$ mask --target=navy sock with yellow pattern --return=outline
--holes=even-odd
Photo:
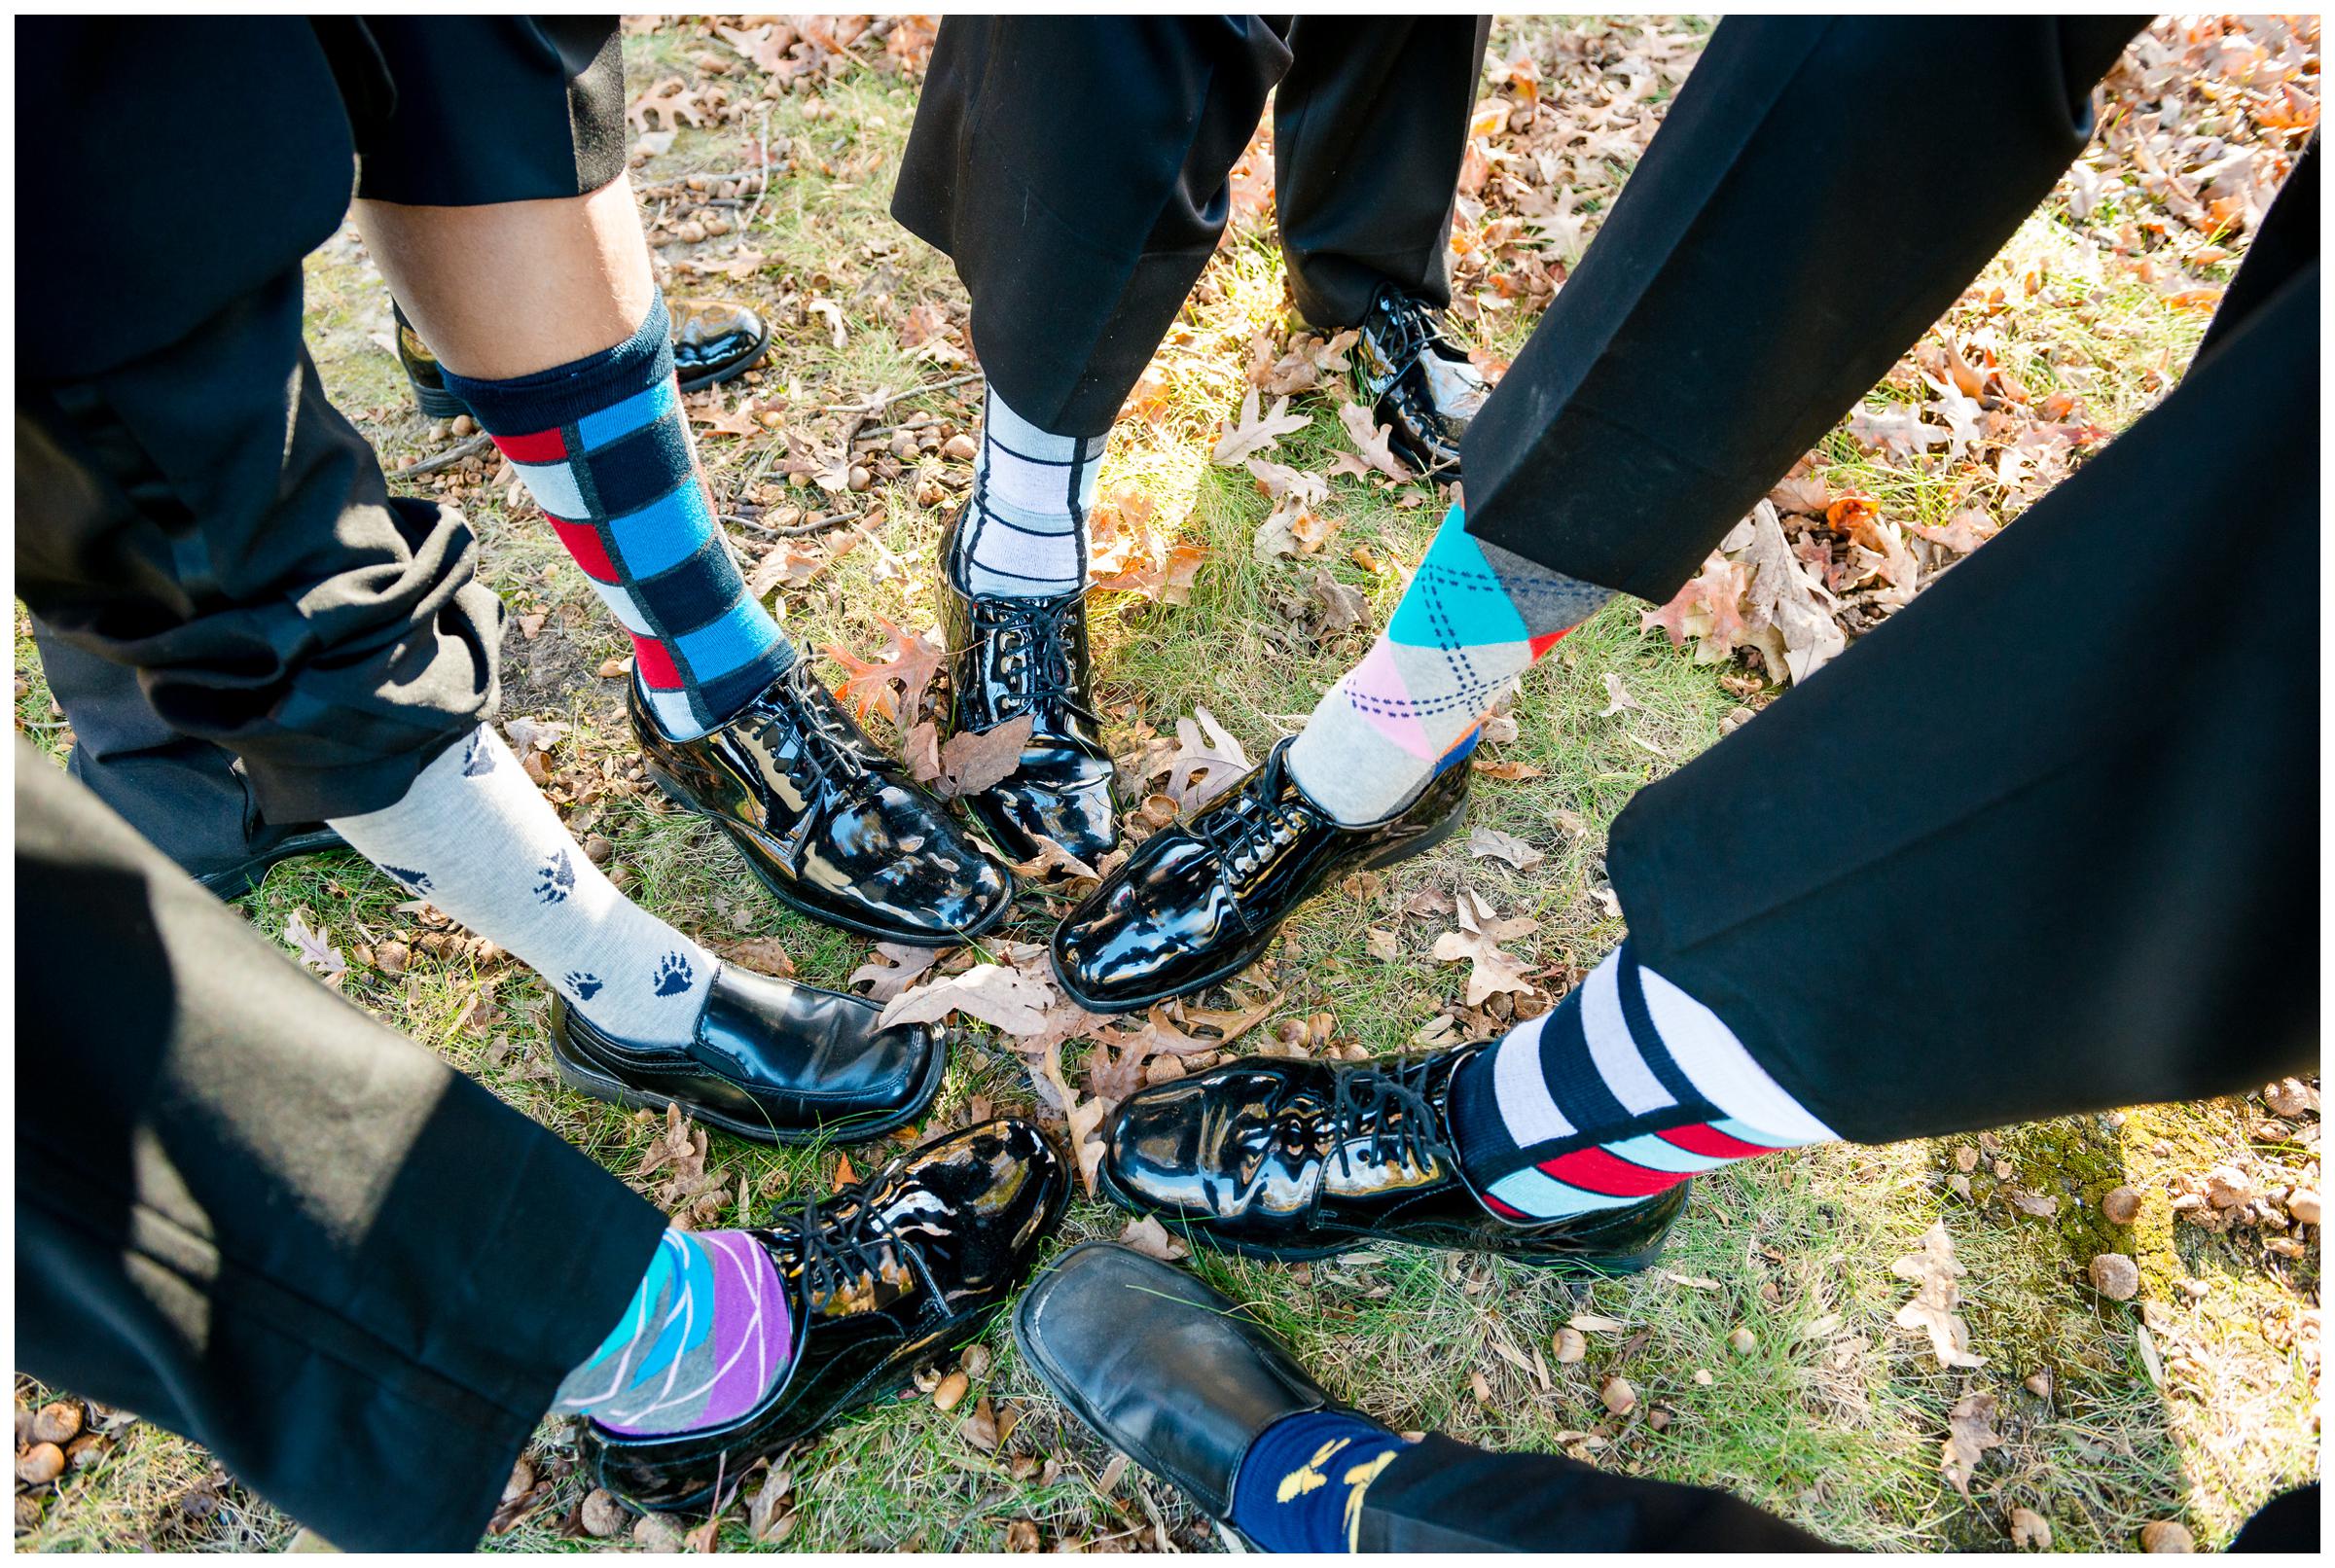
[[[1413,1443],[1386,1428],[1352,1412],[1324,1410],[1288,1416],[1269,1427],[1252,1442],[1235,1479],[1232,1523],[1261,1550],[1279,1552],[1334,1552],[1354,1550],[1363,1497],[1370,1483]]]

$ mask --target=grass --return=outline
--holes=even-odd
[[[1294,1269],[1203,1255],[1190,1265],[1260,1314],[1334,1390],[1391,1423],[1508,1448],[1566,1448],[1627,1473],[1723,1486],[1843,1545],[1904,1550],[1998,1547],[2012,1505],[2044,1513],[2062,1549],[2129,1549],[2143,1521],[2176,1517],[2216,1546],[2272,1491],[2316,1470],[2316,1254],[2280,1272],[2229,1240],[2175,1227],[2160,1194],[2125,1244],[2143,1264],[2142,1299],[2109,1303],[2080,1280],[2098,1229],[2032,1219],[1952,1191],[1954,1139],[1875,1148],[1832,1147],[1738,1167],[1704,1182],[1657,1273],[1577,1283],[1502,1263],[1381,1249]],[[1617,600],[1525,681],[1516,738],[1489,750],[1540,775],[1480,787],[1470,820],[1523,837],[1547,857],[1523,873],[1450,845],[1393,870],[1376,894],[1328,893],[1289,924],[1280,1013],[1332,1013],[1339,1041],[1397,1051],[1457,994],[1462,972],[1426,955],[1438,927],[1398,912],[1421,886],[1470,887],[1541,927],[1517,949],[1545,967],[1589,965],[1623,934],[1600,891],[1605,829],[1634,792],[1716,741],[1729,713],[1771,695],[1738,669],[1693,664]],[[1122,428],[1102,477],[1211,553],[1186,606],[1106,597],[1095,619],[1103,707],[1163,730],[1203,703],[1258,757],[1368,645],[1362,631],[1322,642],[1290,626],[1280,607],[1319,568],[1362,591],[1382,624],[1444,510],[1426,487],[1333,481],[1337,540],[1317,558],[1264,564],[1247,548],[1268,506],[1244,473],[1206,462],[1217,421],[1239,405],[1247,341],[1283,311],[1278,254],[1253,235],[1222,250],[1163,352],[1160,420]],[[740,294],[768,312],[780,338],[753,391],[786,399],[789,428],[820,429],[818,410],[951,374],[907,354],[890,324],[917,301],[963,302],[947,264],[896,231],[884,209],[914,89],[866,72],[769,104],[772,139],[789,143],[806,171],[776,182],[745,242],[772,260],[744,283],[669,278],[671,290]],[[976,1391],[1022,1411],[1006,1452],[982,1453],[919,1397],[866,1412],[791,1456],[798,1550],[996,1550],[1015,1519],[1033,1519],[1046,1543],[1205,1545],[1202,1523],[1171,1487],[1130,1471],[1102,1489],[1109,1457],[1022,1370],[1002,1323],[985,1337],[996,1364]],[[575,786],[625,777],[629,749],[617,686],[594,671],[628,646],[540,521],[489,486],[452,476],[424,493],[457,495],[483,539],[483,578],[541,630],[506,636],[505,715],[556,716],[576,727],[560,750],[572,827],[612,840],[612,866],[642,905],[709,942],[776,937],[808,981],[842,986],[866,944],[775,909],[718,837],[646,794]],[[1981,281],[2013,289],[2002,355],[2033,388],[2080,383],[2092,418],[2120,430],[2175,378],[2205,323],[2106,266],[2095,236],[2053,203],[2027,224]],[[543,985],[515,964],[420,954],[402,978],[353,965],[343,992],[623,1175],[637,1167],[651,1124],[563,1090],[547,1066]],[[18,1545],[36,1550],[281,1548],[291,1523],[234,1484],[198,1518],[182,1502],[212,1468],[193,1443],[141,1424],[103,1464],[71,1479]],[[2316,1151],[2253,1138],[2259,1107],[2220,1102],[2006,1130],[2001,1143],[2022,1183],[2091,1203],[2119,1181],[2151,1190],[2222,1158],[2316,1162]],[[914,472],[873,493],[869,536],[782,607],[803,647],[878,648],[878,618],[932,625],[932,554],[943,508],[918,505]],[[383,348],[389,302],[351,232],[308,261],[310,337],[327,387],[390,462],[440,450]],[[416,931],[389,879],[346,854],[283,865],[240,907],[270,941],[302,909],[345,949]],[[1890,1318],[1911,1290],[1888,1266],[1941,1218],[1969,1268],[1963,1305],[1984,1369],[1949,1372]],[[826,1189],[840,1151],[765,1148],[715,1134],[710,1164],[751,1194],[738,1224]],[[1834,484],[1875,494],[1891,517],[1940,522],[1965,500],[1959,482],[1916,463],[1883,463],[1836,433]],[[1964,1501],[1937,1474],[1948,1409],[1970,1390],[1995,1393],[2002,1436]],[[1019,1064],[977,1040],[954,1060],[931,1126],[983,1097],[1004,1112],[1032,1104]],[[683,131],[636,184],[736,169],[761,108],[736,124]],[[804,504],[776,476],[777,443],[722,439],[702,448],[724,496]],[[722,49],[682,23],[628,37],[636,87]],[[18,726],[55,757],[66,743],[18,612]],[[1329,401],[1298,398],[1312,422],[1273,455],[1317,472],[1347,445]],[[581,1488],[573,1479],[488,1550],[573,1549],[557,1528]],[[1584,1310],[1624,1322],[1571,1367],[1549,1359],[1554,1331]],[[977,386],[895,404],[972,426]],[[2164,1387],[2151,1383],[2135,1336],[2147,1324],[2179,1352]],[[1062,1239],[1117,1235],[1125,1217],[1081,1201]],[[1512,355],[1531,323],[1489,312],[1484,346]],[[1629,1418],[1608,1416],[1598,1387],[1618,1372],[1640,1396]],[[1397,930],[1405,957],[1382,962],[1363,944],[1368,926]],[[1643,706],[1607,717],[1608,674]],[[808,302],[841,304],[844,344]],[[2031,298],[2014,287],[2042,267],[2055,282]],[[1049,918],[1032,908],[1016,935],[1042,938]],[[538,1443],[555,1454],[570,1440],[548,1422]],[[725,1550],[747,1545],[736,1517],[722,1528]],[[2050,1396],[2021,1382],[2048,1369]]]

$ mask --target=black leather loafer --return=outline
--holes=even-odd
[[[850,931],[904,944],[947,946],[983,932],[1006,915],[1013,896],[1011,877],[893,758],[876,746],[800,660],[735,718],[702,737],[681,740],[664,734],[642,701],[636,682],[628,684],[631,721],[651,779],[673,802],[717,822],[772,895],[787,907]]]
[[[201,886],[220,899],[232,902],[258,887],[270,868],[283,861],[311,854],[350,848],[339,833],[322,822],[276,827],[255,822],[249,831],[242,855],[223,864],[190,869]]]
[[[1054,971],[1069,997],[1093,1013],[1122,1013],[1195,991],[1238,973],[1266,953],[1280,923],[1326,883],[1352,871],[1388,865],[1427,849],[1456,830],[1464,817],[1468,773],[1462,766],[1431,779],[1410,804],[1382,822],[1349,829],[1313,804],[1286,771],[1283,741],[1263,765],[1188,821],[1148,837],[1058,929],[1051,947]]]
[[[767,353],[771,334],[757,313],[745,305],[731,302],[680,299],[667,301],[679,390],[685,393],[731,380],[758,363]],[[427,418],[444,419],[469,412],[466,405],[445,385],[441,364],[393,301],[398,356],[418,409]]]
[[[1483,376],[1464,352],[1445,339],[1434,313],[1423,302],[1390,285],[1382,286],[1361,325],[1353,360],[1355,381],[1361,400],[1372,407],[1376,422],[1389,426],[1389,447],[1417,472],[1449,483],[1460,481],[1460,446],[1468,426],[1491,391]]]
[[[1245,1254],[1291,1261],[1327,1257],[1376,1240],[1497,1254],[1520,1262],[1603,1274],[1633,1273],[1652,1264],[1686,1200],[1687,1182],[1631,1206],[1568,1220],[1515,1224],[1492,1214],[1475,1194],[1459,1169],[1449,1128],[1448,1092],[1454,1071],[1483,1047],[1469,1046],[1438,1053],[1357,1064],[1252,1057],[1138,1092],[1126,1100],[1108,1128],[1098,1184],[1115,1201],[1209,1244]]]
[[[1185,1490],[1214,1520],[1228,1528],[1238,1469],[1259,1433],[1289,1415],[1336,1407],[1278,1341],[1247,1318],[1239,1306],[1186,1272],[1116,1243],[1091,1241],[1061,1254],[1035,1276],[1015,1309],[1013,1330],[1024,1359],[1050,1391],[1112,1447]]]
[[[685,298],[666,301],[672,324],[672,346],[680,391],[687,392],[729,381],[763,360],[771,340],[769,329],[754,310],[736,302]]]
[[[1030,1123],[999,1119],[929,1142],[860,1184],[806,1205],[801,1214],[755,1232],[789,1285],[798,1350],[788,1374],[755,1409],[719,1427],[666,1436],[623,1435],[588,1421],[582,1445],[586,1466],[600,1485],[634,1508],[664,1511],[700,1508],[761,1458],[906,1385],[916,1368],[973,1338],[1022,1281],[1062,1213],[1070,1189],[1068,1169],[1042,1133]]]
[[[590,1095],[626,1106],[661,1109],[675,1101],[699,1120],[752,1139],[784,1143],[826,1137],[853,1140],[877,1135],[910,1122],[928,1105],[943,1082],[949,1052],[946,1035],[922,1024],[878,1028],[880,1006],[865,998],[827,991],[724,965],[716,970],[694,1041],[682,1048],[635,1046],[600,1031],[554,990],[550,1030],[556,1066],[564,1082]]]
[[[1089,865],[1117,846],[1119,833],[1112,800],[1114,766],[1092,700],[1085,590],[1047,598],[969,596],[956,587],[943,567],[943,629],[948,648],[949,700],[944,734],[986,731],[1026,713],[1034,722],[1015,773],[967,802],[968,808],[1009,858],[1025,862],[1040,854],[1039,835]],[[946,529],[939,558],[949,562],[961,512]]]

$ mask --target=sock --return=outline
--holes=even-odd
[[[1482,725],[1503,687],[1611,596],[1610,590],[1548,571],[1497,546],[1470,538],[1459,507],[1451,510],[1383,633],[1368,654],[1327,693],[1288,750],[1287,766],[1307,796],[1342,824],[1358,825],[1383,820],[1409,802],[1433,775],[1467,762]]]
[[[1287,1416],[1270,1426],[1253,1441],[1235,1477],[1232,1522],[1261,1549],[1276,1552],[1339,1552],[1355,1550],[1361,1506],[1367,1486],[1412,1443],[1364,1416],[1324,1410]]]
[[[627,900],[593,865],[494,731],[484,725],[430,763],[397,803],[377,811],[330,822],[366,858],[464,925],[491,939],[555,984],[593,1024],[620,1040],[640,1045],[684,1045],[693,1038],[717,963],[704,949]]]
[[[1099,466],[1108,435],[1085,439],[1048,434],[1011,410],[993,391],[986,392],[983,430],[972,494],[956,532],[951,569],[955,582],[967,594],[1008,597],[1050,597],[1084,588],[1088,569],[1086,523],[1097,492]]]
[[[1635,1203],[1733,1160],[1838,1137],[1769,1077],[1716,1015],[1659,975],[1638,965],[1626,941],[1550,1012],[1521,1025],[1460,1068],[1453,1083],[1451,1106],[1459,1165],[1490,1208],[1511,1221],[1560,1219]]]
[[[721,531],[696,461],[677,391],[666,309],[660,294],[635,336],[617,347],[537,374],[501,381],[476,381],[446,372],[446,383],[468,406],[521,477],[576,562],[634,642],[634,676],[662,729],[676,739],[700,736],[733,718],[795,661],[796,652],[768,611],[750,595]]]
[[[762,1244],[744,1230],[717,1230],[699,1233],[667,1229],[644,1278],[616,1325],[593,1356],[566,1375],[554,1399],[553,1411],[583,1413],[622,1433],[664,1434],[716,1426],[751,1410],[786,1373],[793,1360],[793,1328],[785,1284]]]

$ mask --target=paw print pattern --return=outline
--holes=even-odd
[[[410,891],[418,894],[426,894],[432,891],[432,880],[425,873],[384,864],[380,867]]]
[[[668,954],[661,960],[655,971],[655,995],[671,996],[680,994],[689,988],[694,979],[693,971],[685,955],[677,951]]]
[[[589,1002],[603,986],[604,982],[595,975],[571,971],[564,976],[563,982],[579,1002]]]
[[[564,901],[575,887],[575,875],[567,850],[563,847],[555,850],[552,856],[540,870],[535,894],[539,902],[547,905]]]
[[[465,776],[476,777],[491,772],[498,765],[494,750],[485,732],[482,731],[471,736],[462,770]]]

